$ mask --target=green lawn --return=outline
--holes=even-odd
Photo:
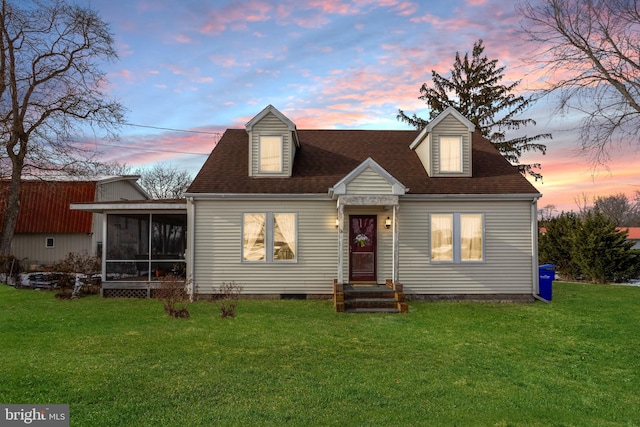
[[[640,287],[584,285],[555,282],[552,304],[434,303],[411,303],[409,315],[336,314],[330,301],[271,301],[241,300],[236,318],[221,319],[213,306],[204,302],[191,305],[191,319],[168,319],[158,300],[101,299],[95,296],[72,301],[55,299],[53,293],[0,287],[0,403],[70,403],[71,426],[251,426],[256,425],[441,426],[640,426]]]

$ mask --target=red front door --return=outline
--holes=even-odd
[[[376,283],[377,278],[376,275],[377,219],[376,215],[349,215],[349,222],[350,255],[349,260],[349,278],[350,282],[371,282]]]

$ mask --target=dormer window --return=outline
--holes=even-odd
[[[291,177],[296,151],[300,146],[299,140],[295,124],[274,107],[270,105],[247,123],[245,127],[247,131],[249,148],[248,157],[248,175],[257,178],[276,178]]]
[[[271,172],[278,173],[283,171],[283,138],[280,136],[260,136],[259,145],[259,172]]]
[[[427,125],[422,130],[409,147],[416,152],[429,176],[434,178],[441,177],[472,177],[472,135],[476,126],[452,107],[448,107],[445,111],[440,114]]]
[[[459,136],[439,136],[439,170],[444,173],[451,172],[459,173],[463,171],[462,158],[462,138]]]

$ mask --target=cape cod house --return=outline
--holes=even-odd
[[[214,293],[223,282],[237,282],[244,294],[265,297],[334,297],[339,309],[339,292],[345,284],[387,284],[411,298],[433,298],[532,299],[538,292],[536,204],[541,195],[487,140],[474,131],[474,125],[453,108],[446,110],[421,131],[351,130],[299,130],[292,121],[270,104],[246,124],[245,129],[227,129],[195,178],[183,201],[118,205],[74,205],[81,209],[98,209],[106,214],[105,283],[123,281],[136,274],[153,281],[154,262],[167,268],[167,263],[153,255],[162,240],[150,225],[157,219],[173,228],[175,240],[165,239],[164,245],[173,247],[167,257],[189,280],[192,295]],[[133,254],[124,256],[120,245],[125,227],[114,225],[137,214],[138,242],[128,230],[127,244]],[[137,256],[150,264],[144,269],[136,268]],[[127,269],[128,274],[114,274]]]

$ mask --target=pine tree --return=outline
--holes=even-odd
[[[575,231],[571,237],[572,248],[571,252],[574,260],[580,266],[583,273],[595,283],[604,283],[625,281],[632,277],[635,273],[638,260],[637,251],[632,250],[633,242],[627,240],[627,231],[617,231],[616,225],[597,208],[593,208],[584,215]]]
[[[549,220],[546,225],[546,232],[539,237],[539,262],[554,264],[558,273],[570,279],[575,279],[583,275],[595,283],[602,283],[619,282],[634,278],[640,273],[640,251],[632,249],[634,243],[627,239],[627,230],[622,231],[596,207],[588,210],[579,216],[572,212],[562,214],[555,218]]]
[[[533,176],[537,180],[543,177],[536,169],[540,168],[540,164],[519,164],[520,158],[524,152],[531,151],[546,153],[546,146],[536,141],[552,138],[550,132],[533,136],[520,136],[510,139],[506,139],[506,132],[537,123],[532,119],[518,118],[531,104],[533,99],[513,94],[520,84],[520,80],[507,85],[502,84],[505,67],[497,67],[498,60],[489,60],[484,54],[483,40],[474,43],[471,59],[466,52],[463,59],[457,51],[449,79],[432,70],[433,87],[429,87],[426,82],[421,86],[419,100],[425,100],[430,109],[430,121],[450,106],[456,109],[476,126],[476,130],[492,142],[502,155],[519,169],[521,173]],[[400,109],[396,118],[418,129],[424,128],[429,122],[415,115],[409,116]]]
[[[543,264],[554,264],[558,273],[570,279],[575,279],[582,274],[580,268],[573,258],[573,242],[572,237],[576,230],[579,226],[580,220],[574,212],[563,212],[558,216],[545,222],[545,233],[539,235],[538,249],[539,255],[539,262]]]

